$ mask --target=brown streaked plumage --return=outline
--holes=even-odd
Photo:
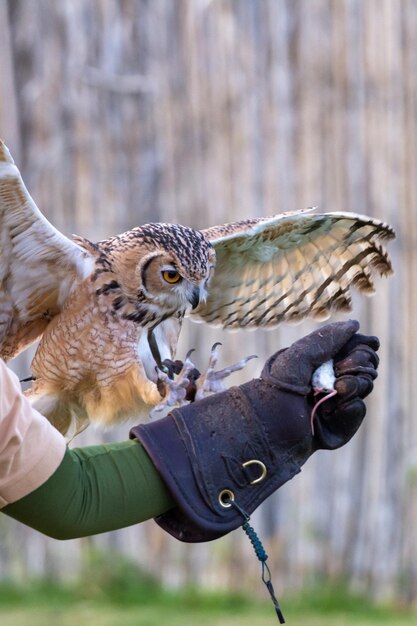
[[[216,267],[206,302],[194,312],[205,322],[233,329],[245,327],[272,327],[284,321],[298,321],[308,317],[325,320],[333,310],[351,311],[351,287],[369,295],[374,292],[373,275],[378,274],[386,276],[392,273],[391,262],[380,242],[395,238],[394,229],[381,221],[352,213],[339,213],[315,214],[311,208],[296,212],[288,212],[277,216],[213,227],[203,231],[216,250]]]
[[[90,421],[108,425],[131,416],[146,416],[161,399],[157,386],[156,365],[166,358],[173,359],[183,316],[189,313],[193,319],[228,328],[272,327],[283,321],[297,321],[306,317],[324,319],[334,310],[349,310],[351,286],[365,293],[373,292],[373,274],[388,275],[392,271],[390,261],[380,242],[394,237],[393,230],[383,222],[351,213],[316,214],[310,209],[214,227],[201,231],[174,224],[148,224],[101,242],[93,243],[80,237],[69,239],[57,231],[42,215],[30,196],[6,147],[0,142],[0,355],[8,360],[40,337],[40,342],[32,364],[35,381],[28,393],[30,401],[63,432],[79,431]]]

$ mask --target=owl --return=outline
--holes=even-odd
[[[32,364],[33,383],[27,394],[31,402],[63,433],[78,432],[90,422],[107,426],[128,418],[145,416],[176,388],[184,388],[191,362],[188,356],[182,370],[174,359],[183,316],[227,329],[272,328],[282,322],[300,321],[305,318],[326,319],[332,311],[351,309],[351,287],[368,294],[374,291],[373,274],[387,275],[392,272],[390,260],[380,242],[394,238],[392,227],[378,220],[348,212],[318,213],[309,209],[213,227],[201,231],[177,224],[147,224],[111,238],[95,243],[81,237],[68,238],[55,229],[40,212],[27,190],[6,146],[0,142],[0,354],[6,361],[40,339]],[[200,378],[207,383],[208,375]]]

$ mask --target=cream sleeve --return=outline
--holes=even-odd
[[[61,434],[38,412],[32,407],[22,392],[18,378],[0,358],[0,508],[18,500],[30,493],[45,482],[55,471],[63,459],[66,447],[65,440]]]

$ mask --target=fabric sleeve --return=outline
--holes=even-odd
[[[50,478],[33,492],[3,509],[4,513],[45,534],[58,539],[69,539],[96,534],[128,526],[158,516],[172,508],[174,504],[161,477],[145,451],[137,441],[128,441],[119,443],[86,447],[71,450],[67,449],[60,465]]]
[[[32,408],[29,402],[22,393],[18,378],[0,358],[0,509],[5,506],[23,497],[44,483],[59,466],[63,458],[66,447],[64,438],[42,415]]]

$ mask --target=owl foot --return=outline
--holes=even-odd
[[[151,412],[151,418],[154,413],[158,413],[169,407],[185,405],[191,398],[194,387],[194,381],[200,374],[191,360],[190,356],[194,350],[192,349],[187,354],[184,362],[166,359],[163,363],[165,371],[156,368],[158,378],[157,385],[159,391],[163,399]],[[174,380],[174,374],[177,376]]]
[[[194,350],[190,350],[187,354],[184,362],[166,359],[163,363],[165,371],[156,368],[158,378],[157,387],[163,399],[150,413],[151,417],[169,407],[184,405],[191,401],[199,401],[209,394],[218,393],[227,389],[223,381],[231,374],[244,368],[250,359],[257,358],[256,355],[251,355],[224,369],[215,372],[215,367],[218,361],[221,343],[216,342],[212,347],[206,372],[202,374],[196,368],[190,357]]]
[[[195,383],[196,392],[195,393],[195,400],[197,401],[203,398],[210,393],[218,393],[227,389],[223,382],[229,375],[244,368],[250,359],[257,358],[257,355],[251,355],[242,359],[236,363],[219,371],[215,371],[215,367],[218,361],[221,343],[217,342],[212,347],[208,365],[206,372],[198,377]]]

